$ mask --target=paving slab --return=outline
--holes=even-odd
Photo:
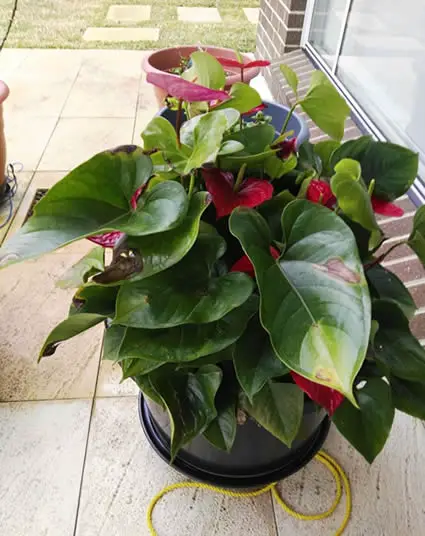
[[[109,7],[107,15],[107,20],[119,23],[135,23],[143,21],[149,20],[151,16],[151,5],[113,5]]]
[[[145,41],[157,41],[159,38],[159,29],[157,28],[100,28],[91,27],[87,28],[83,36],[83,40],[88,41],[120,42]]]
[[[0,518],[1,534],[6,536],[68,536],[73,534],[90,413],[90,401],[85,401],[6,403],[0,404],[0,464],[1,468],[0,489]]]
[[[259,15],[260,9],[258,8],[243,8],[243,10],[249,22],[254,23],[252,24],[257,24],[259,20]]]
[[[193,22],[218,23],[222,22],[220,14],[217,8],[203,7],[177,7],[178,15],[178,20],[186,22]]]

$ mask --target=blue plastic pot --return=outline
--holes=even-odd
[[[263,113],[272,117],[271,123],[274,127],[276,131],[276,137],[280,134],[281,130],[290,108],[281,104],[264,101],[267,106]],[[293,113],[286,129],[287,131],[292,130],[294,131],[294,135],[297,139],[297,148],[304,142],[308,140],[310,135],[308,127],[305,121],[297,114]],[[174,126],[176,122],[176,112],[164,107],[155,115],[167,118]]]

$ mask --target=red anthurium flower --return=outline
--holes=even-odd
[[[235,192],[234,187],[235,182],[233,174],[216,169],[203,169],[202,173],[207,190],[211,194],[213,203],[215,205],[218,218],[228,215],[238,206],[255,207],[272,197],[273,193],[273,187],[268,181],[252,178],[246,178]]]
[[[266,60],[255,60],[246,63],[242,63],[236,60],[228,58],[221,57],[217,57],[217,59],[222,66],[227,67],[233,67],[241,69],[244,69],[258,67],[267,67],[270,65],[270,61]]]
[[[400,207],[392,203],[372,196],[371,201],[374,212],[378,214],[386,216],[399,217],[404,214],[404,210]]]
[[[248,275],[253,278],[255,277],[255,273],[253,265],[248,256],[244,255],[231,267],[230,272],[242,272]],[[274,259],[276,259],[280,256],[280,252],[275,248],[271,246],[270,248],[270,252]]]
[[[223,101],[230,98],[228,94],[224,91],[211,89],[188,81],[174,74],[163,72],[153,72],[147,74],[147,81],[150,83],[167,91],[168,94],[178,99],[181,99],[188,102],[219,101]]]
[[[116,243],[124,234],[118,231],[114,231],[112,232],[106,233],[98,235],[95,235],[88,237],[88,240],[92,242],[105,248],[114,248]]]
[[[289,140],[285,140],[277,144],[277,147],[279,147],[279,151],[275,154],[280,158],[283,159],[287,159],[292,153],[296,153],[296,147],[297,139],[293,138]]]
[[[92,242],[105,248],[113,248],[118,240],[120,240],[124,233],[117,231],[110,232],[98,235],[93,235],[87,239]],[[137,207],[137,202],[146,185],[143,185],[136,190],[131,199],[130,204],[133,211],[135,211]]]
[[[315,402],[326,409],[331,417],[336,409],[340,406],[344,399],[342,394],[335,390],[320,384],[318,384],[307,379],[293,371],[291,371],[291,375],[296,384]]]
[[[246,112],[244,112],[240,115],[250,115],[258,112],[263,110],[268,107],[267,106],[267,105],[263,103],[253,108]]]
[[[336,199],[332,192],[330,185],[324,181],[315,179],[311,180],[306,193],[306,198],[310,201],[314,203],[319,203],[325,206],[330,207],[336,202]]]

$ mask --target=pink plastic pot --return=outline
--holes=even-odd
[[[200,49],[198,46],[180,46],[171,48],[162,49],[145,56],[142,65],[144,70],[147,74],[153,72],[166,72],[180,65],[181,58],[188,57],[195,51]],[[202,49],[215,57],[221,57],[231,59],[236,59],[234,50],[225,48],[210,46],[202,47]],[[240,72],[238,68],[225,67],[225,71],[229,73],[226,77],[226,89],[235,83],[241,81]],[[244,69],[244,82],[249,83],[251,79],[258,75],[260,71],[259,67]],[[155,94],[159,108],[164,107],[164,100],[167,96],[166,91],[161,88],[155,87]],[[252,60],[247,54],[242,54],[243,61],[246,63]]]
[[[5,184],[6,160],[6,145],[4,129],[3,108],[3,103],[9,95],[9,89],[7,85],[2,81],[0,81],[0,192],[2,192]]]

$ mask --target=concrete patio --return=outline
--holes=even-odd
[[[184,480],[154,454],[143,435],[137,415],[137,388],[129,381],[119,385],[120,373],[107,362],[101,363],[101,327],[62,345],[55,356],[36,365],[38,350],[51,328],[65,317],[72,292],[55,288],[55,280],[92,245],[82,241],[45,257],[6,269],[0,273],[0,536],[149,536],[144,514],[151,499],[164,485]],[[140,67],[144,52],[104,50],[3,50],[0,55],[0,77],[10,85],[11,95],[4,106],[9,162],[22,162],[23,170],[18,173],[18,212],[9,228],[0,237],[18,230],[38,188],[48,188],[72,168],[100,150],[139,141],[139,134],[155,111],[154,91],[146,82]],[[422,453],[425,443],[425,425],[398,413],[389,443],[371,468],[333,428],[324,448],[343,465],[351,480],[354,512],[346,534],[352,536],[423,536],[425,520],[423,465]],[[207,492],[185,491],[169,494],[156,508],[153,521],[160,536],[305,536],[333,534],[344,516],[343,503],[329,520],[308,523],[288,517],[268,495],[255,499],[230,499]],[[315,461],[304,470],[280,484],[281,495],[296,509],[310,514],[328,508],[334,496],[333,478]],[[410,217],[397,223],[386,221],[394,236],[408,233],[402,222],[412,223]],[[405,281],[422,281],[423,271],[407,274]],[[408,198],[401,200],[408,212],[414,210]]]

